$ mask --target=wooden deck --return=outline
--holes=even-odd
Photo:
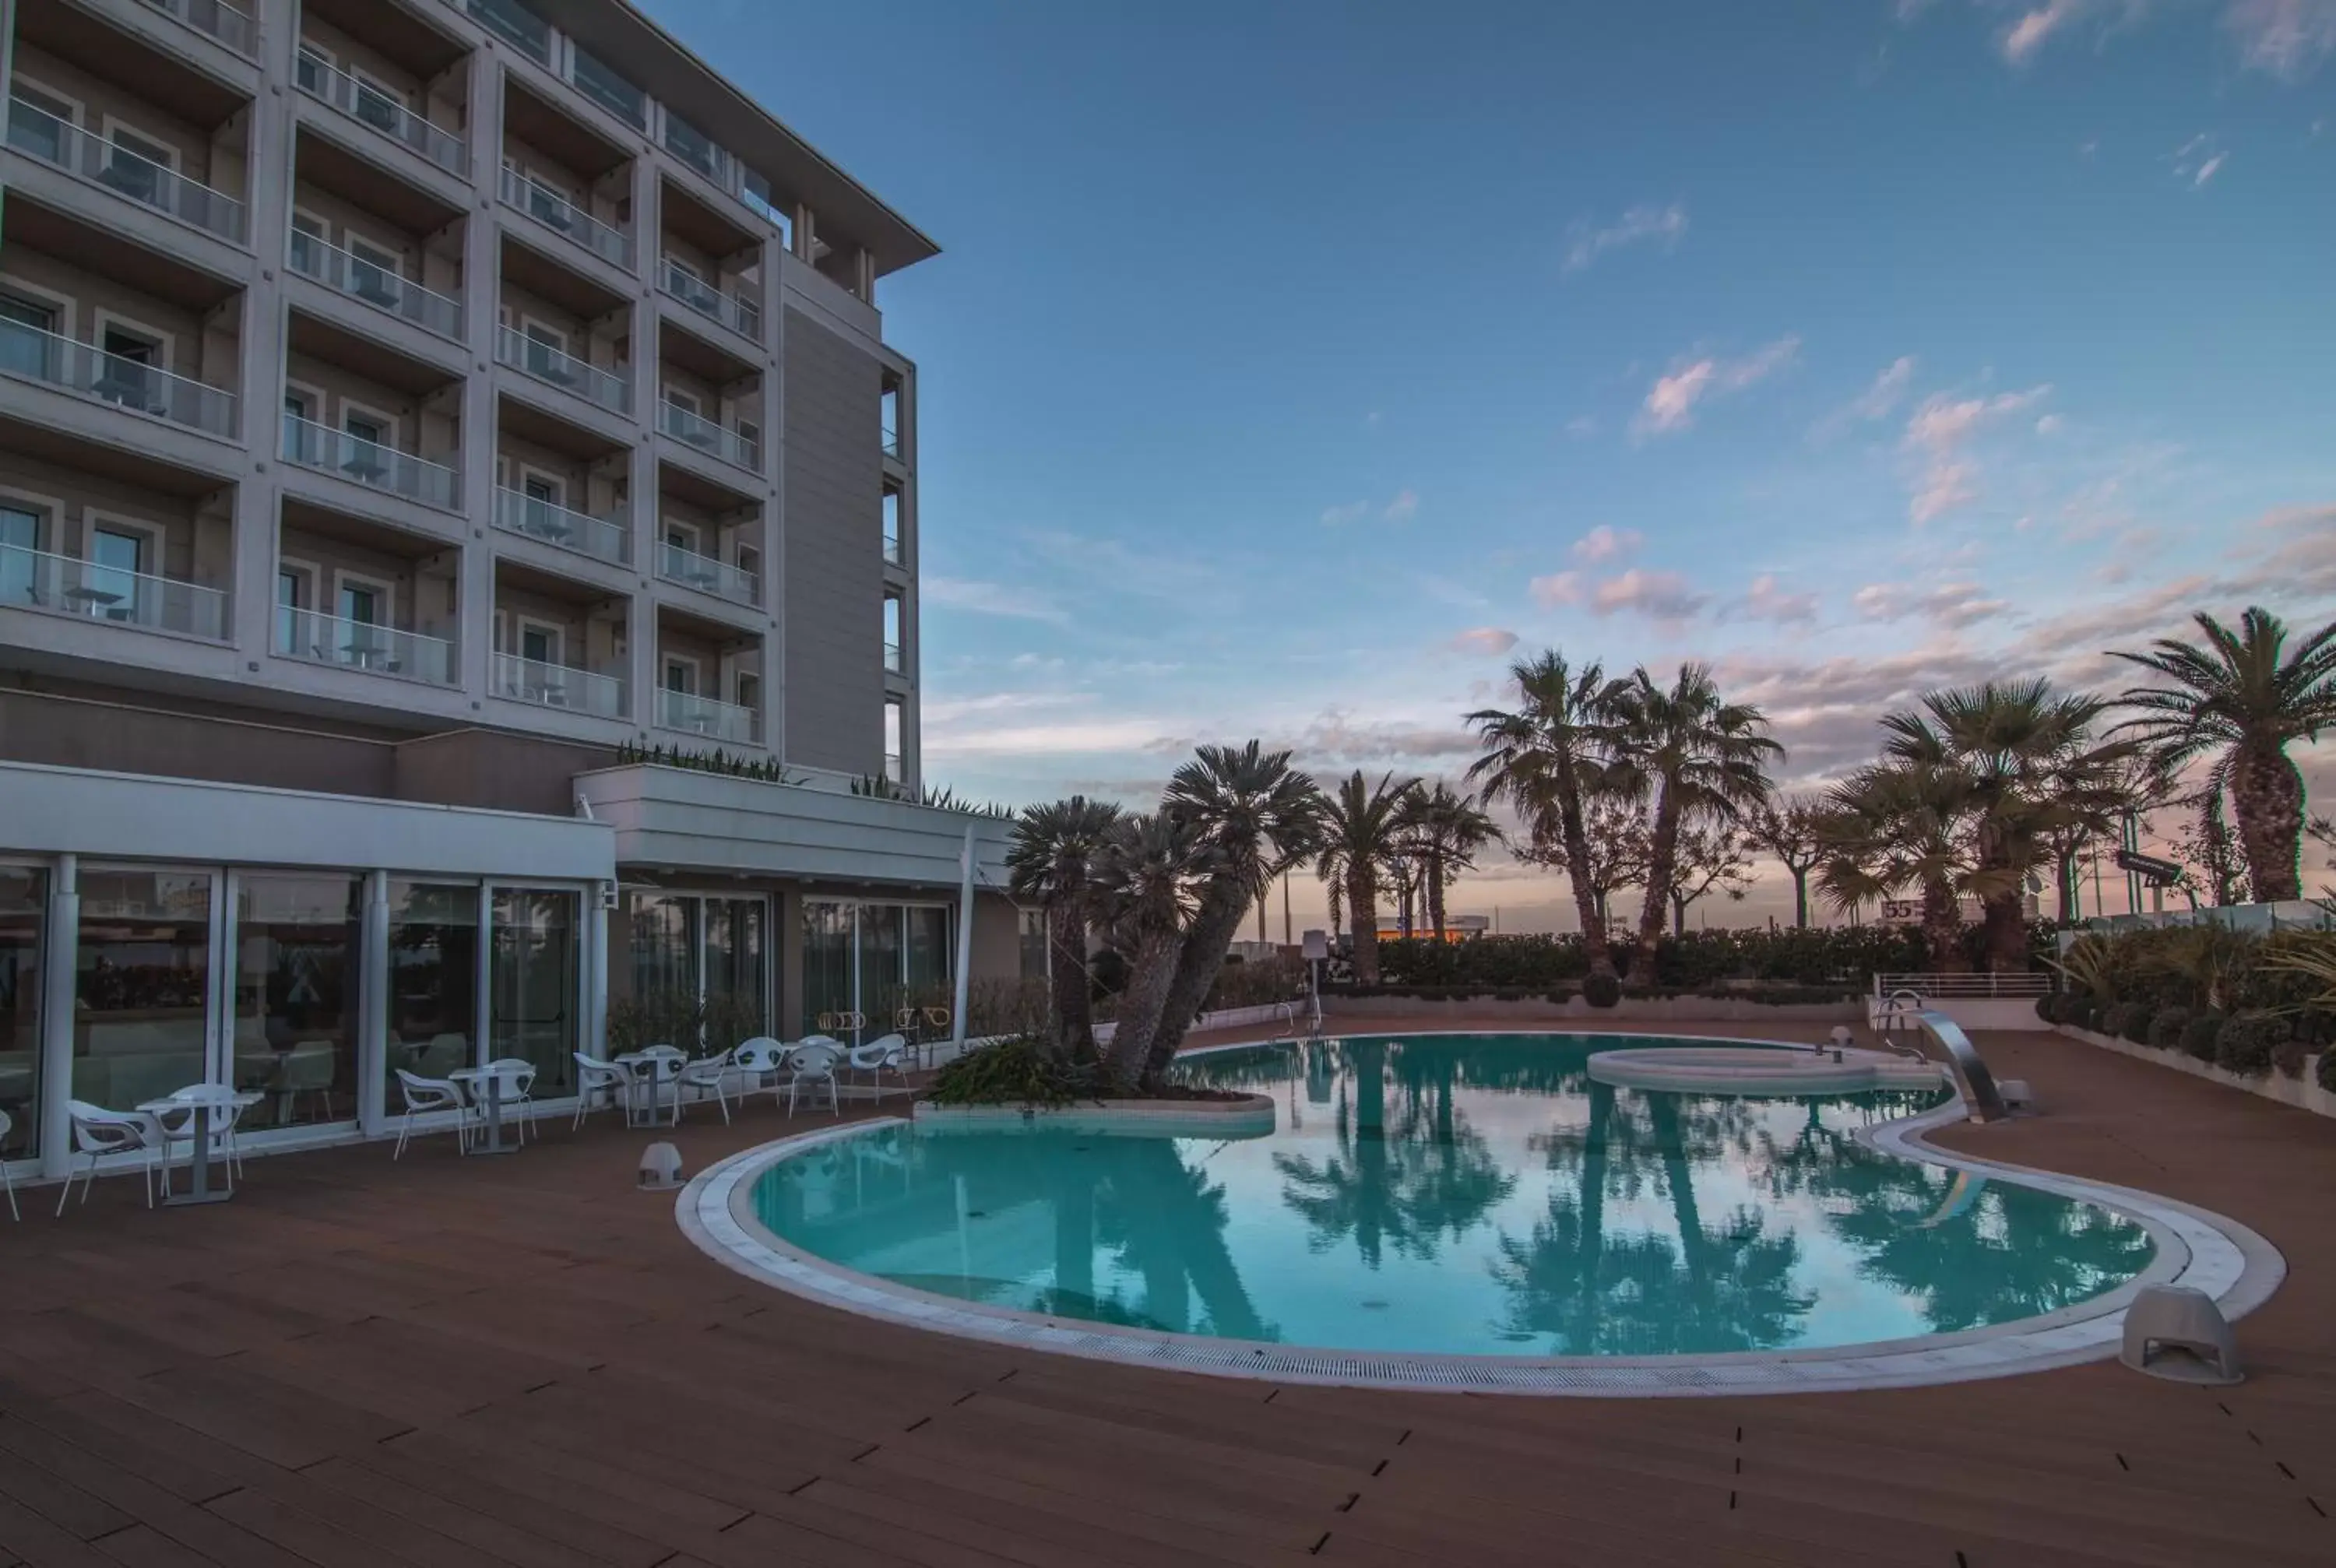
[[[2336,1125],[2067,1040],[2000,1036],[1985,1042],[1999,1071],[2032,1081],[2048,1115],[1951,1135],[1966,1147],[2185,1197],[2247,1221],[2286,1251],[2289,1281],[2240,1331],[2254,1376],[2231,1391],[2173,1387],[2106,1365],[1935,1389],[1753,1399],[1606,1401],[1380,1394],[1157,1374],[994,1349],[845,1318],[753,1284],[697,1253],[676,1230],[671,1198],[629,1190],[644,1134],[559,1129],[518,1158],[462,1161],[440,1136],[394,1165],[385,1144],[256,1161],[237,1203],[149,1213],[133,1180],[112,1180],[60,1222],[36,1189],[0,1244],[0,1565],[393,1565],[1021,1564],[1591,1564],[2264,1565],[2336,1563]],[[691,1168],[786,1129],[766,1100],[727,1130],[708,1112],[679,1135]]]

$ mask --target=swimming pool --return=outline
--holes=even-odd
[[[851,1284],[919,1304],[946,1300],[1032,1327],[1132,1332],[1150,1340],[1420,1357],[1616,1359],[1784,1355],[1953,1336],[2068,1312],[2167,1270],[2187,1245],[2134,1213],[2035,1182],[1954,1168],[1873,1144],[1874,1132],[1937,1106],[1943,1094],[1898,1090],[1808,1096],[1706,1095],[1640,1090],[1592,1082],[1585,1065],[1594,1050],[1654,1043],[1643,1037],[1430,1035],[1247,1048],[1186,1059],[1187,1080],[1270,1096],[1278,1110],[1270,1135],[1223,1140],[1021,1125],[943,1130],[885,1122],[779,1154],[735,1188],[734,1208],[796,1260],[829,1265]]]

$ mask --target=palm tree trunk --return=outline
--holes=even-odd
[[[2078,920],[2077,869],[2078,848],[2072,846],[2057,859],[2056,867],[2058,880],[2057,895],[2058,922],[2064,926],[2073,925]]]
[[[1066,891],[1049,911],[1050,985],[1056,1023],[1055,1040],[1056,1050],[1070,1056],[1088,1056],[1094,1049],[1086,924],[1080,897]]]
[[[1684,938],[1685,916],[1688,901],[1674,892],[1669,899],[1671,909],[1671,933],[1675,940]]]
[[[1161,1026],[1169,992],[1174,981],[1183,933],[1173,929],[1145,933],[1130,957],[1130,982],[1123,996],[1108,1058],[1113,1074],[1122,1084],[1137,1085],[1144,1080],[1153,1040]]]
[[[1651,978],[1653,954],[1663,930],[1676,873],[1679,823],[1678,804],[1667,785],[1658,795],[1650,847],[1648,881],[1632,965],[1632,974]]]
[[[1603,896],[1593,885],[1591,855],[1581,799],[1572,779],[1560,780],[1558,799],[1561,833],[1570,884],[1576,907],[1589,973],[1614,976],[1616,969],[1608,937]]]
[[[1144,1083],[1154,1083],[1164,1074],[1212,988],[1231,941],[1237,934],[1248,903],[1245,891],[1222,879],[1209,885],[1173,961],[1173,971],[1144,1058]]]
[[[1445,942],[1446,935],[1446,916],[1444,866],[1440,858],[1429,858],[1426,867],[1427,913],[1437,943]]]
[[[1996,973],[2020,972],[2027,969],[2029,957],[2023,895],[2016,891],[1988,899],[1983,909],[1983,925],[1988,969]]]
[[[2302,897],[2300,869],[2304,791],[2300,774],[2280,746],[2243,746],[2234,755],[2229,793],[2235,827],[2248,867],[2253,897],[2257,903],[2290,901]]]
[[[1922,928],[1932,966],[1935,972],[1961,972],[1969,967],[1962,945],[1960,914],[1954,891],[1942,880],[1933,880],[1926,884],[1923,891]]]
[[[1358,986],[1377,987],[1380,978],[1375,871],[1367,862],[1349,866],[1348,877],[1348,917],[1353,938],[1355,979]]]
[[[1795,900],[1795,922],[1796,930],[1806,930],[1808,925],[1807,867],[1791,867],[1790,872],[1794,883]]]

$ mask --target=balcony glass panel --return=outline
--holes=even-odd
[[[219,590],[192,583],[6,544],[0,544],[0,607],[30,608],[122,625],[180,633],[217,641],[227,639],[227,595]]]
[[[468,0],[466,8],[469,15],[489,31],[504,39],[538,63],[549,65],[550,57],[550,30],[547,22],[516,0]]]
[[[414,632],[280,605],[276,610],[275,651],[279,655],[428,684],[452,686],[457,683],[455,648],[452,642]]]
[[[569,81],[583,94],[638,130],[647,128],[647,98],[644,92],[580,46],[572,47]]]
[[[560,387],[598,404],[620,413],[629,410],[629,385],[627,378],[594,366],[549,343],[508,327],[498,329],[498,358],[501,363],[533,378]]]
[[[664,290],[693,310],[751,338],[760,339],[759,307],[743,297],[708,284],[669,258],[661,271]]]
[[[525,658],[500,652],[493,657],[491,692],[496,696],[612,719],[623,719],[628,716],[623,680],[578,667]]]
[[[883,558],[886,563],[897,566],[904,563],[904,559],[901,541],[897,533],[887,532],[882,539]]]
[[[568,237],[584,248],[621,268],[630,268],[630,242],[624,233],[597,219],[557,192],[513,169],[505,168],[501,174],[501,190],[502,201]]]
[[[147,4],[171,15],[193,28],[210,36],[247,57],[255,57],[253,20],[247,13],[221,0],[146,0]]]
[[[247,218],[244,203],[72,124],[21,99],[10,100],[8,145],[142,204],[238,244],[245,240]]]
[[[899,642],[887,641],[884,646],[884,668],[891,673],[898,674],[904,672],[903,651]]]
[[[759,443],[670,402],[662,403],[662,427],[667,434],[748,470],[759,470]]]
[[[497,489],[492,520],[499,529],[575,550],[618,565],[629,561],[629,531],[622,520],[599,519],[508,488]]]
[[[460,510],[460,475],[452,470],[380,443],[365,440],[287,413],[283,417],[282,460],[319,472],[327,472],[447,511]]]
[[[757,720],[753,709],[692,694],[662,689],[658,691],[655,722],[661,727],[695,734],[711,739],[735,744],[752,745],[756,742]]]
[[[735,164],[729,151],[668,109],[664,116],[664,145],[667,151],[717,185],[730,190]]]
[[[215,435],[233,436],[236,427],[235,394],[20,322],[0,317],[0,373],[88,395]]]
[[[371,262],[301,230],[290,233],[287,258],[288,269],[453,341],[463,340],[462,310],[460,302],[428,289],[376,263]]]
[[[395,99],[304,50],[296,58],[296,82],[303,91],[332,106],[344,114],[406,146],[449,170],[462,173],[468,164],[465,141],[438,127]]]
[[[657,574],[661,579],[741,603],[754,604],[759,600],[758,575],[667,541],[658,544]]]

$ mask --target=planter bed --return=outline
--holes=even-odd
[[[2273,1071],[2263,1076],[2247,1076],[2198,1059],[2178,1050],[2163,1049],[2067,1025],[2057,1025],[2053,1031],[2071,1039],[2171,1068],[2324,1116],[2336,1117],[2336,1095],[2318,1086],[2318,1057],[2306,1057],[2301,1076],[2292,1079]]]

